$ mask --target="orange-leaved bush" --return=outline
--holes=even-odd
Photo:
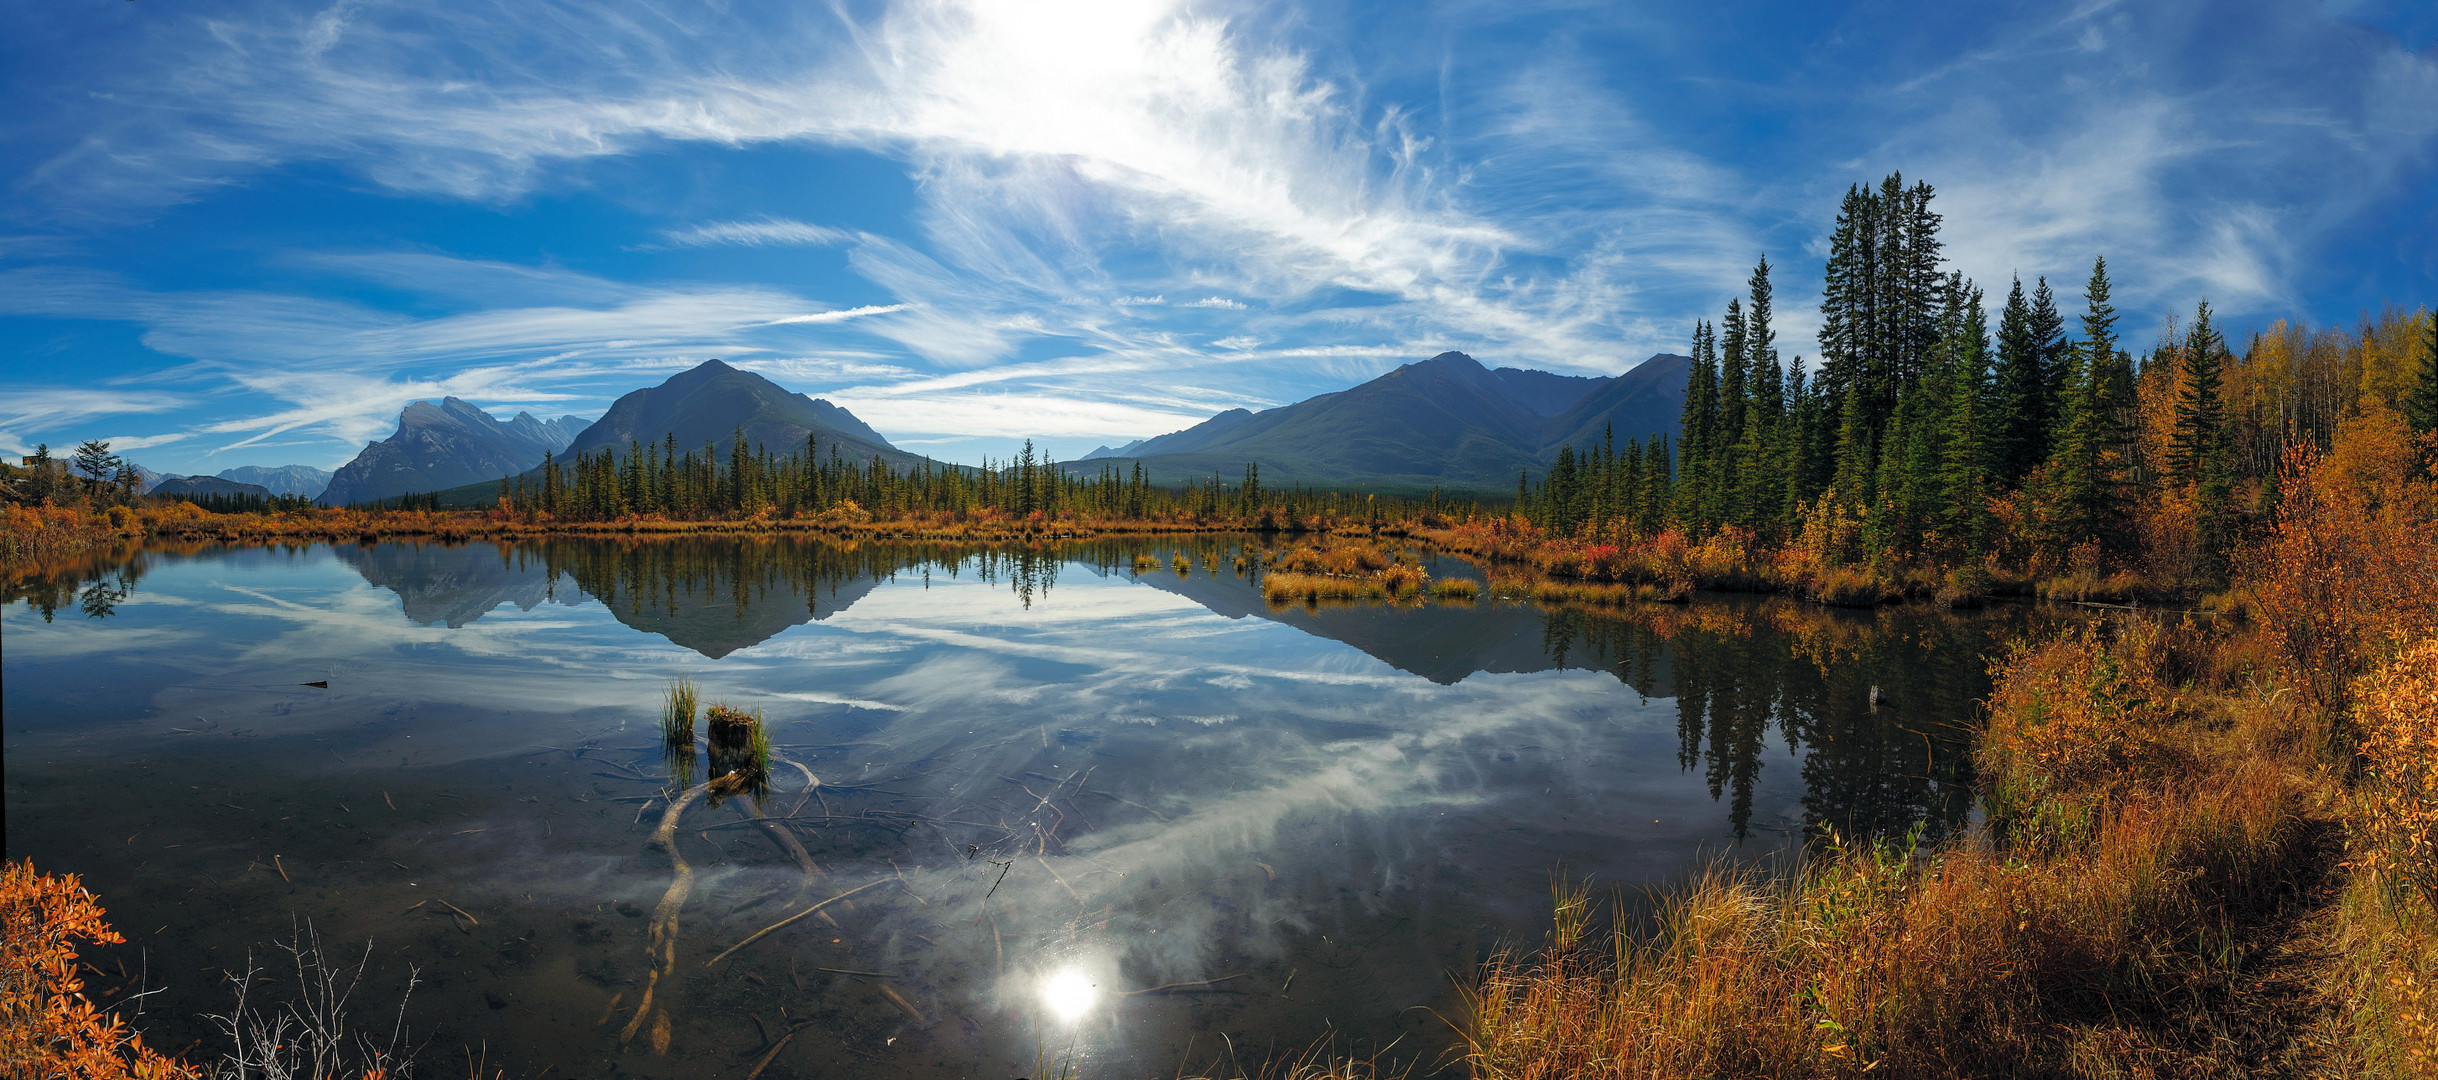
[[[2354,822],[2361,841],[2360,865],[2402,889],[2420,895],[2438,915],[2438,639],[2422,641],[2366,677],[2356,691],[2358,739],[2368,781],[2360,791],[2361,805]]]
[[[76,974],[79,941],[115,945],[125,940],[106,923],[104,911],[75,875],[53,876],[36,873],[30,862],[13,862],[0,869],[0,1075],[145,1080],[195,1075],[187,1067],[144,1046],[140,1034],[129,1030],[117,1016],[95,1007],[85,996],[83,982]]]

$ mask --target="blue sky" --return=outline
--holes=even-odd
[[[1778,266],[1781,342],[1808,353],[1825,235],[1844,187],[1898,170],[1937,186],[1952,263],[1999,296],[2010,274],[2049,275],[2074,304],[2094,253],[2108,256],[2133,342],[2205,296],[2240,330],[2283,317],[2325,323],[2438,298],[2438,6],[2421,0],[2036,4],[1022,3],[301,3],[69,0],[8,5],[0,24],[0,451],[104,436],[148,466],[178,473],[293,462],[333,467],[390,431],[407,401],[453,393],[499,413],[596,415],[613,397],[715,356],[848,407],[904,448],[960,461],[1004,453],[1029,435],[1063,456],[1341,387],[1452,347],[1497,364],[1606,375],[1685,341],[1694,318],[1716,315],[1763,252]]]

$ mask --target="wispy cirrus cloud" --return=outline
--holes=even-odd
[[[715,222],[661,231],[664,243],[677,247],[701,247],[721,245],[762,246],[824,246],[852,242],[854,235],[845,231],[793,220],[764,218],[760,220]]]
[[[19,383],[13,380],[0,384],[0,452],[23,455],[33,453],[37,440],[21,433],[31,430],[45,430],[100,418],[165,413],[188,405],[186,397],[161,391]]]

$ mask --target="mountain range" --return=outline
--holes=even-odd
[[[247,466],[225,469],[214,475],[220,479],[263,487],[274,495],[293,495],[311,499],[318,498],[327,488],[334,476],[331,472],[311,466],[290,464],[282,466]]]
[[[848,461],[867,462],[877,456],[893,468],[908,468],[923,459],[896,448],[849,411],[830,402],[787,390],[765,377],[712,359],[656,385],[622,395],[605,414],[555,451],[565,457],[604,452],[622,455],[633,445],[661,448],[673,437],[679,455],[709,447],[718,459],[730,457],[740,430],[748,449],[767,448],[773,455],[799,454],[811,437],[825,459],[834,451]],[[436,492],[443,507],[487,507],[496,497],[500,478],[533,474],[542,457],[536,452],[526,467],[496,472],[446,488],[428,487],[415,490]]]
[[[396,433],[371,445],[334,473],[317,501],[326,506],[342,506],[496,480],[538,466],[546,454],[564,451],[586,426],[581,418],[566,415],[546,422],[522,412],[503,422],[464,400],[449,396],[438,403],[415,401],[403,410]]]
[[[1569,376],[1528,369],[1486,367],[1463,352],[1447,352],[1341,391],[1262,411],[1231,409],[1189,429],[1094,451],[1066,465],[1079,472],[1140,464],[1153,482],[1168,486],[1215,474],[1234,482],[1249,462],[1259,464],[1264,485],[1502,494],[1513,490],[1518,473],[1545,471],[1562,447],[1588,445],[1612,430],[1619,439],[1675,434],[1689,359],[1661,353],[1614,377]],[[904,468],[919,462],[842,407],[786,389],[758,374],[712,359],[654,386],[626,393],[589,426],[573,416],[544,422],[522,413],[504,422],[457,398],[408,405],[393,437],[372,445],[332,476],[319,501],[329,506],[434,492],[444,507],[489,505],[504,478],[533,474],[546,454],[623,453],[629,446],[675,446],[680,454],[706,447],[727,458],[740,430],[747,446],[792,455],[813,438],[823,453]]]
[[[1510,492],[1520,472],[1545,470],[1563,446],[1585,446],[1612,430],[1619,440],[1663,434],[1673,437],[1679,423],[1690,358],[1658,353],[1623,374],[1609,377],[1566,376],[1530,369],[1488,368],[1462,352],[1446,352],[1342,391],[1263,411],[1227,410],[1196,426],[1113,450],[1105,447],[1079,460],[1119,465],[1140,462],[1153,483],[1174,484],[1216,473],[1232,483],[1250,461],[1259,465],[1264,486],[1360,487],[1380,490]]]
[[[130,462],[130,467],[139,475],[139,492],[168,496],[218,494],[296,495],[309,499],[318,497],[328,485],[332,473],[307,465],[247,466],[225,469],[214,475],[189,475],[167,474]],[[249,487],[262,489],[258,492],[238,490]]]

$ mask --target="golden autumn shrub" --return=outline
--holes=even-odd
[[[2420,468],[2409,432],[2394,412],[2374,405],[2341,422],[2325,455],[2301,444],[2288,449],[2281,473],[2282,504],[2274,532],[2256,557],[2257,597],[2260,614],[2280,642],[2285,678],[2317,706],[2340,707],[2352,678],[2404,643],[2438,634],[2438,488]]]
[[[2021,647],[1997,665],[1999,678],[1989,701],[1989,717],[1977,758],[1983,777],[1983,798],[1993,817],[2008,824],[2069,837],[2087,834],[2107,799],[2132,785],[2159,777],[2179,765],[2183,750],[2171,737],[2171,722],[2183,714],[2182,696],[2166,675],[2170,662],[2165,630],[2153,620],[2129,619],[2117,624],[2092,623],[2035,645]]]
[[[117,1016],[95,1007],[85,996],[85,984],[77,975],[79,942],[116,945],[125,939],[108,925],[103,910],[74,874],[56,877],[37,873],[29,862],[13,862],[0,869],[0,1075],[145,1080],[195,1075],[183,1065],[144,1046],[141,1035],[128,1029]]]
[[[2365,678],[2356,693],[2358,739],[2366,775],[2354,821],[2359,841],[2358,865],[2402,890],[2419,895],[2438,915],[2438,640],[2424,640]]]

